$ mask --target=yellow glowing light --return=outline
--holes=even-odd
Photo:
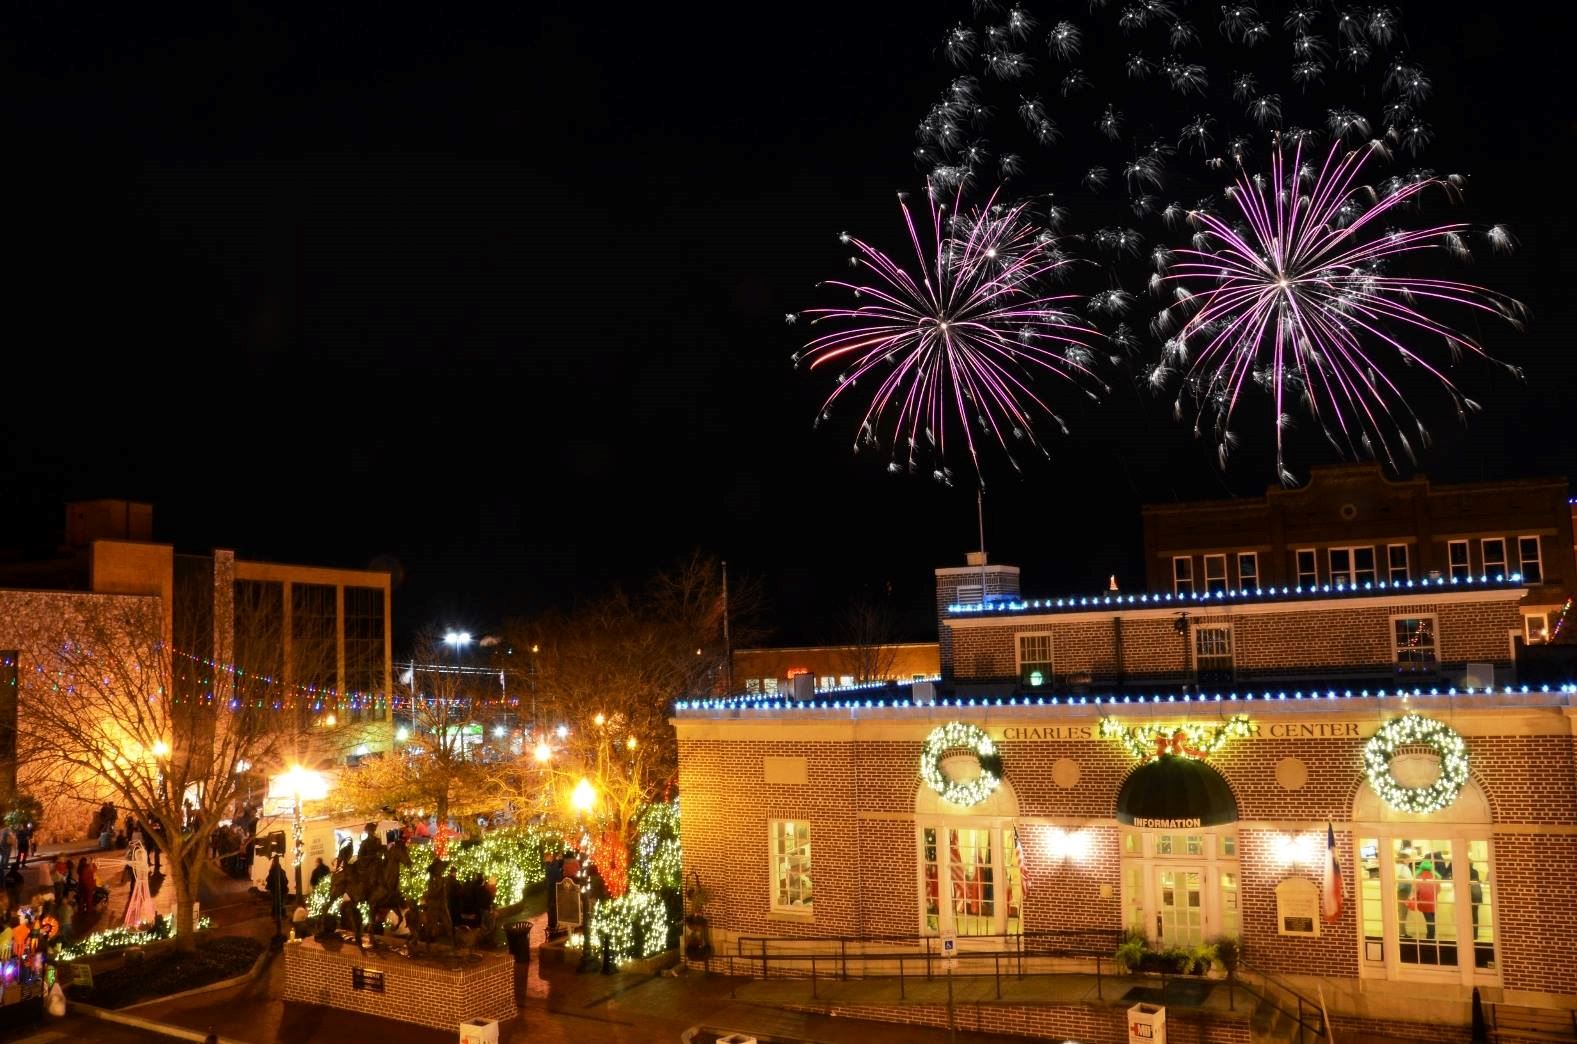
[[[552,756],[552,749],[544,742],[540,742],[535,746],[534,753],[534,757],[539,762],[546,762],[550,760]]]
[[[594,724],[600,727],[604,725],[606,721],[606,717],[603,713],[599,712],[594,716]]]
[[[626,741],[626,747],[631,750],[635,750],[638,744],[635,736],[629,736]]]
[[[330,714],[323,718],[323,724],[332,729],[336,725],[339,723],[339,719]]]
[[[590,810],[596,802],[596,791],[589,779],[582,777],[574,788],[571,799],[574,807],[578,810],[584,812]]]
[[[303,801],[320,801],[327,797],[327,781],[321,773],[295,765],[272,781],[271,791],[278,796],[298,797]]]
[[[169,746],[164,740],[157,740],[152,747],[152,753],[157,758],[164,758],[169,754],[170,750]]]

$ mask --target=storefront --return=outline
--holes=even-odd
[[[1501,989],[1508,998],[1577,998],[1577,978],[1566,963],[1546,960],[1548,940],[1577,934],[1577,911],[1567,899],[1560,869],[1577,856],[1577,796],[1570,692],[1495,691],[1470,694],[1244,694],[1200,701],[1180,697],[963,700],[918,705],[905,698],[698,703],[678,709],[686,863],[713,896],[707,910],[718,953],[731,953],[742,939],[951,937],[964,949],[1014,948],[1020,936],[1079,930],[1142,935],[1156,949],[1194,946],[1225,936],[1238,939],[1254,968],[1286,976],[1310,972],[1392,991]],[[1334,856],[1338,902],[1326,888],[1324,866]]]

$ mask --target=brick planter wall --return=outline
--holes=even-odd
[[[483,955],[481,961],[452,972],[432,963],[393,955],[373,954],[348,945],[331,952],[314,941],[289,942],[284,949],[286,976],[284,999],[288,1002],[319,1004],[424,1025],[457,1033],[460,1023],[477,1017],[505,1021],[517,1015],[514,988],[514,961],[506,956]],[[353,969],[383,974],[383,992],[353,988]]]

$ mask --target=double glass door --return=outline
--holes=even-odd
[[[1155,868],[1156,920],[1156,942],[1168,946],[1190,946],[1202,943],[1206,935],[1204,899],[1206,875],[1204,866],[1168,865]]]
[[[923,922],[926,932],[961,937],[1022,933],[1023,883],[1014,827],[922,826],[920,833]]]

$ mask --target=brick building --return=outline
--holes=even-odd
[[[1251,968],[1325,991],[1334,1024],[1423,1040],[1464,1039],[1472,989],[1492,999],[1577,1007],[1577,971],[1549,945],[1577,930],[1577,908],[1562,870],[1577,853],[1577,758],[1571,689],[1517,686],[1514,639],[1523,633],[1528,586],[1509,578],[1401,576],[1301,591],[1266,572],[1258,587],[1033,600],[1020,595],[1018,570],[974,556],[968,565],[936,570],[941,682],[866,694],[686,701],[676,707],[685,865],[706,886],[715,965],[759,972],[749,954],[928,949],[951,937],[964,952],[1074,946],[1110,955],[1122,932],[1141,934],[1156,950],[1236,936]],[[1329,824],[1341,873],[1339,909],[1321,895]],[[1428,736],[1385,740],[1399,728],[1425,728]],[[1369,743],[1384,744],[1375,770],[1364,756]],[[1188,1039],[1234,1039],[1229,1026]],[[914,1012],[861,1012],[904,1019]]]
[[[769,647],[736,650],[733,654],[733,676],[739,689],[746,693],[772,694],[790,691],[792,678],[809,675],[814,690],[821,691],[875,682],[910,682],[936,678],[940,672],[939,649],[937,642],[919,643],[886,643],[866,645]]]
[[[29,782],[28,765],[17,763],[14,743],[18,685],[49,660],[49,650],[80,640],[99,622],[114,624],[128,641],[145,642],[154,635],[173,653],[167,661],[149,652],[145,662],[171,663],[169,686],[177,698],[202,698],[213,670],[238,669],[281,680],[283,691],[314,693],[296,704],[307,741],[296,753],[304,763],[327,767],[393,748],[390,583],[387,572],[335,569],[243,560],[227,549],[192,555],[152,541],[152,507],[118,500],[68,504],[65,540],[57,553],[0,560],[0,720],[9,714],[10,728],[0,724],[0,793]],[[87,810],[97,803],[86,784],[74,802],[49,810],[45,833],[62,841],[86,828]],[[285,766],[253,766],[265,775]],[[57,795],[38,793],[47,804]]]
[[[1391,480],[1376,463],[1313,468],[1307,485],[1294,489],[1271,487],[1263,497],[1148,506],[1143,509],[1146,589],[1182,593],[1274,586],[1353,586],[1375,581],[1519,574],[1528,587],[1522,622],[1525,641],[1536,643],[1546,640],[1554,616],[1577,587],[1577,559],[1574,555],[1573,512],[1567,479],[1521,479],[1439,486],[1424,478]]]

